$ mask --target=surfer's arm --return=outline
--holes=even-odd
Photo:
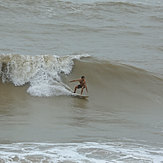
[[[71,82],[75,82],[80,80],[81,79],[78,79],[74,80],[69,81]]]

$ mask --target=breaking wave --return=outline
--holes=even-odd
[[[79,78],[81,75],[85,75],[87,79],[89,88],[91,90],[89,94],[93,97],[95,94],[101,95],[101,99],[105,99],[106,97],[110,99],[118,99],[118,96],[121,100],[125,95],[126,99],[133,97],[132,101],[143,97],[160,102],[163,95],[163,80],[144,70],[140,69],[127,65],[122,64],[112,63],[106,60],[101,60],[91,57],[87,54],[66,56],[61,57],[53,55],[41,55],[37,56],[21,55],[13,55],[9,54],[7,55],[0,55],[0,62],[1,78],[3,83],[10,82],[17,86],[29,85],[27,91],[30,95],[35,96],[52,96],[67,95],[71,95],[70,87],[72,86],[68,81],[75,78]]]
[[[0,73],[2,80],[3,83],[7,82],[11,82],[16,86],[21,86],[26,84],[29,83],[30,85],[27,91],[30,94],[34,96],[48,96],[57,95],[55,96],[62,95],[69,95],[70,91],[67,90],[64,85],[61,81],[61,79],[60,75],[63,74],[68,75],[71,71],[74,63],[73,60],[75,59],[79,59],[83,57],[88,57],[88,55],[77,55],[67,56],[61,57],[53,55],[28,56],[24,55],[12,55],[8,54],[10,55],[1,55],[0,58],[0,65],[1,73]]]

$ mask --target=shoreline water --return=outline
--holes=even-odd
[[[156,163],[162,161],[162,153],[161,149],[155,148],[148,145],[136,144],[131,141],[121,142],[110,142],[112,141],[105,143],[91,142],[81,143],[61,143],[57,144],[47,143],[24,143],[12,144],[12,148],[11,146],[6,144],[1,146],[5,149],[4,153],[1,154],[0,159],[2,161],[6,161],[8,162],[13,161],[18,162],[16,161],[29,162],[37,162],[41,161],[48,162],[61,162],[59,161],[66,162],[102,162],[100,163],[109,162],[115,162],[119,161],[124,162],[141,162],[139,161],[148,162],[152,162]],[[7,156],[5,155],[3,154],[7,154]],[[19,153],[16,152],[19,151]],[[12,154],[14,153],[15,155]]]

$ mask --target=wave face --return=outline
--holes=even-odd
[[[81,162],[95,163],[116,162],[140,162],[157,163],[163,161],[163,155],[162,148],[152,147],[148,145],[144,145],[136,143],[131,141],[129,142],[117,142],[97,143],[93,142],[79,143],[60,143],[56,144],[46,143],[24,143],[2,144],[1,146],[0,161],[9,163],[14,162],[64,162],[62,163],[70,162],[74,162],[83,163]]]

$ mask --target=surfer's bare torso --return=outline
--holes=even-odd
[[[76,86],[75,85],[74,93],[76,93],[76,90],[81,88],[81,95],[83,92],[84,88],[86,88],[87,93],[88,91],[85,78],[83,75],[80,79],[78,79],[70,81],[70,82],[74,82],[78,81],[80,84]]]

